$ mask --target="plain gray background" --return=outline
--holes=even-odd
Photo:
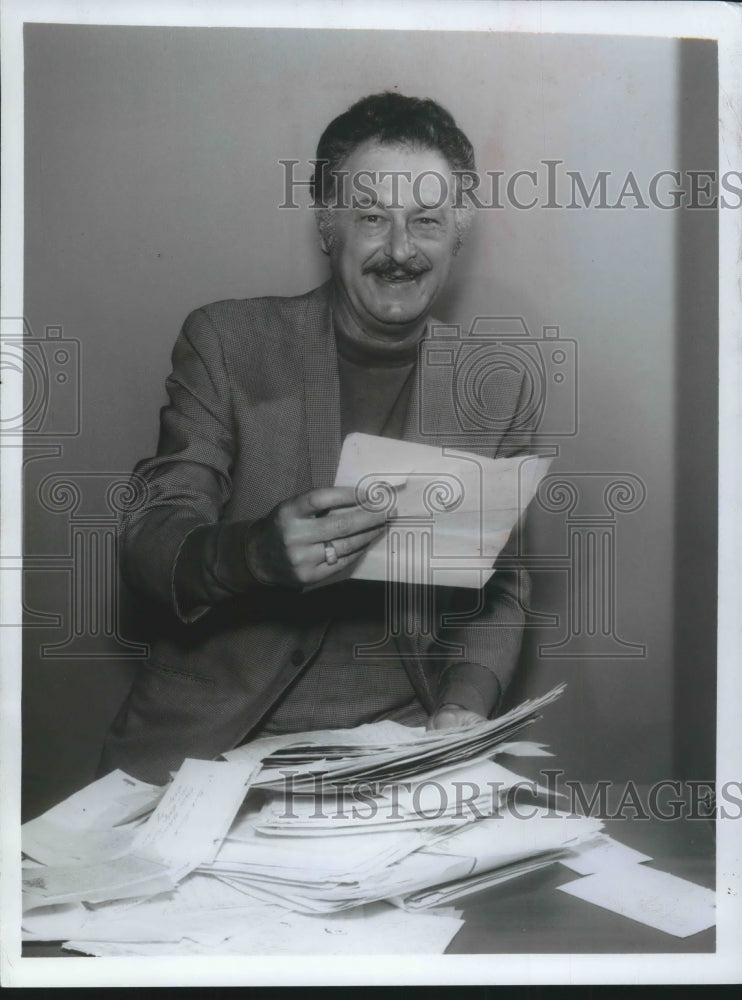
[[[42,560],[26,573],[26,606],[62,618],[59,626],[26,629],[24,676],[24,778],[26,815],[32,815],[91,779],[105,731],[128,687],[136,662],[119,659],[120,645],[98,635],[93,659],[46,657],[41,645],[63,641],[70,628],[69,514],[49,512],[39,501],[38,486],[47,475],[62,473],[88,488],[98,473],[125,474],[155,447],[171,346],[188,311],[219,298],[302,293],[327,277],[309,211],[277,211],[282,195],[281,158],[309,161],[324,125],[357,98],[384,88],[437,99],[449,109],[476,146],[479,170],[543,170],[541,159],[560,159],[591,182],[599,170],[612,170],[614,199],[630,169],[644,186],[659,169],[716,169],[716,55],[714,43],[661,39],[456,33],[96,27],[33,24],[25,27],[25,315],[37,335],[53,324],[81,343],[81,434],[62,440],[62,456],[26,462],[26,553]],[[563,637],[568,587],[563,572],[538,572],[535,608],[560,617],[561,626],[528,631],[515,697],[536,694],[565,679],[569,689],[533,733],[550,744],[570,779],[651,779],[713,776],[715,720],[717,237],[715,212],[624,209],[483,211],[435,313],[466,328],[477,315],[522,315],[534,337],[548,324],[578,344],[579,433],[562,439],[554,472],[631,473],[647,487],[644,505],[616,521],[616,628],[622,639],[647,646],[645,658],[593,658],[587,639],[581,657],[566,660],[539,656],[539,646]],[[533,512],[531,549],[556,556],[566,550],[565,518]],[[121,632],[129,641],[145,641],[157,614],[121,592]]]

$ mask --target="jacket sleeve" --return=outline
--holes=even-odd
[[[497,561],[509,564],[498,569],[481,591],[457,590],[446,610],[446,614],[460,614],[469,620],[453,628],[444,628],[442,634],[448,642],[459,644],[465,651],[463,657],[450,660],[441,672],[434,707],[439,708],[444,704],[456,704],[487,717],[496,713],[517,666],[530,591],[530,578],[525,570],[513,565],[517,527]]]
[[[162,410],[157,455],[139,463],[132,474],[139,502],[123,517],[121,527],[121,568],[126,581],[137,593],[169,606],[181,621],[193,621],[220,599],[254,582],[242,557],[242,537],[247,525],[220,525],[219,518],[230,493],[235,444],[229,381],[219,336],[205,311],[199,308],[187,318],[172,352],[172,372],[165,383],[170,401]],[[180,572],[175,572],[182,552],[185,557]]]
[[[487,717],[495,715],[517,667],[526,617],[526,608],[530,606],[531,583],[529,573],[517,563],[526,519],[523,513],[495,563],[496,571],[481,591],[454,589],[443,615],[464,615],[467,620],[454,627],[443,627],[442,636],[448,641],[464,648],[464,656],[449,660],[439,675],[438,687],[435,693],[434,711],[446,704],[459,705]],[[522,398],[511,426],[498,451],[498,457],[533,454],[533,427],[515,426],[521,408]],[[523,385],[521,395],[527,391]]]

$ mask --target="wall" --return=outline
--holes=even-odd
[[[654,171],[682,166],[681,115],[679,44],[670,40],[553,36],[199,29],[155,29],[31,25],[26,27],[26,316],[37,337],[53,325],[81,344],[81,433],[63,439],[56,457],[34,447],[50,441],[30,437],[26,457],[26,552],[40,561],[26,573],[26,605],[36,616],[26,632],[24,687],[24,774],[28,815],[90,780],[103,734],[129,684],[138,651],[154,622],[123,592],[118,637],[80,635],[75,646],[47,648],[64,642],[70,622],[70,540],[96,534],[106,484],[154,449],[172,343],[187,312],[205,302],[227,297],[301,293],[325,278],[325,260],[316,249],[310,213],[275,210],[282,196],[281,158],[310,159],[323,126],[358,97],[384,88],[434,98],[448,106],[476,146],[480,170],[544,169],[541,159],[559,159],[591,180],[600,169],[612,171],[611,202],[631,169],[645,186]],[[481,212],[476,231],[457,262],[453,283],[436,310],[442,319],[468,326],[476,315],[522,315],[535,338],[546,324],[577,344],[578,434],[562,438],[555,473],[631,473],[644,483],[647,497],[635,512],[616,515],[616,634],[647,649],[643,658],[594,656],[592,639],[577,637],[566,660],[543,654],[566,633],[565,516],[535,510],[531,525],[531,550],[553,557],[550,569],[537,572],[534,609],[559,621],[528,632],[519,696],[567,679],[568,691],[539,727],[572,778],[631,777],[638,781],[671,775],[679,760],[677,735],[694,725],[714,733],[708,704],[701,715],[675,691],[676,561],[685,557],[676,527],[676,465],[681,446],[686,470],[714,432],[713,364],[694,393],[701,434],[679,441],[678,354],[685,318],[678,312],[677,245],[681,213],[658,210],[508,209]],[[680,482],[694,516],[713,524],[715,497],[707,485],[687,475]],[[39,496],[41,482],[58,473],[82,489],[79,506],[65,510],[57,491]],[[714,261],[714,234],[685,215],[683,243]],[[689,106],[715,120],[714,91],[703,73]],[[708,616],[695,648],[707,652],[704,681],[713,681],[713,647]],[[690,557],[712,580],[712,553],[699,547]],[[585,498],[587,514],[599,515],[602,500]],[[713,293],[708,303],[713,358]]]

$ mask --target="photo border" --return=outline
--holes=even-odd
[[[742,972],[739,942],[742,938],[742,826],[724,818],[717,821],[717,949],[715,954],[659,955],[592,955],[431,955],[329,957],[215,957],[164,959],[21,958],[20,923],[20,697],[21,628],[3,627],[0,718],[2,728],[0,802],[2,875],[0,972],[4,986],[320,985],[485,984],[709,983],[738,982]],[[571,2],[434,2],[323,3],[135,2],[88,3],[6,0],[2,9],[2,211],[0,316],[23,316],[23,22],[117,25],[324,28],[369,30],[534,32],[717,39],[719,58],[719,174],[740,168],[742,136],[742,10],[728,3],[662,2],[575,3]],[[738,669],[742,642],[739,583],[742,554],[739,499],[742,494],[740,417],[742,301],[742,211],[720,211],[719,302],[719,542],[717,738],[717,782],[739,781],[742,771],[742,672]],[[22,448],[4,445],[0,451],[0,554],[21,551]],[[13,585],[4,584],[0,596],[0,623],[21,620],[20,574],[13,574]],[[2,414],[22,411],[13,383],[4,388],[0,402]]]

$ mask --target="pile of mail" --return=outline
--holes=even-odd
[[[117,770],[22,827],[24,935],[27,940],[64,940],[75,950],[101,955],[225,951],[247,954],[298,953],[321,948],[325,953],[443,951],[462,924],[459,913],[441,905],[548,864],[595,840],[601,821],[555,810],[552,803],[536,805],[541,790],[491,758],[502,755],[546,755],[540,744],[513,741],[512,737],[562,692],[560,687],[492,721],[459,729],[427,732],[386,721],[353,729],[273,737],[237,748],[218,761],[186,760],[167,787],[150,786]],[[516,809],[516,794],[525,787],[532,804],[525,814]]]

